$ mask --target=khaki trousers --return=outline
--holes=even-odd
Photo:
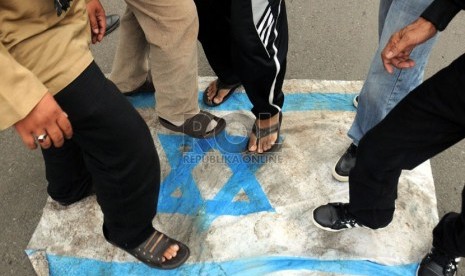
[[[198,86],[197,79],[198,75],[197,54],[198,19],[195,5],[192,0],[155,0],[151,1],[137,0],[126,0],[127,7],[121,21],[119,42],[110,78],[122,92],[131,91],[139,87],[148,79],[152,78],[156,91],[155,95],[157,115],[169,121],[183,121],[199,112],[198,99]]]

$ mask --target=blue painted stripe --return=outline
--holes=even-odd
[[[285,102],[283,107],[283,111],[307,111],[318,110],[341,111],[355,111],[352,101],[356,94],[334,93],[293,93],[285,95]],[[245,93],[235,93],[223,104],[217,107],[212,108],[203,104],[202,99],[203,92],[199,92],[199,103],[201,108],[207,110],[225,111],[242,110],[249,110],[253,107]],[[154,107],[155,101],[153,93],[142,93],[139,95],[127,97],[130,102],[137,108],[147,108]]]
[[[163,271],[150,268],[139,262],[107,262],[91,259],[61,256],[57,255],[47,254],[47,258],[50,268],[50,275],[61,275],[74,276],[87,275],[91,276],[106,275],[261,275],[274,272],[283,271],[304,271],[321,272],[354,275],[401,276],[414,275],[418,265],[417,263],[397,266],[385,266],[368,261],[350,260],[321,260],[306,258],[280,256],[272,257],[264,257],[221,262],[209,262],[193,264],[186,264],[175,270]],[[32,250],[26,253],[33,254]]]

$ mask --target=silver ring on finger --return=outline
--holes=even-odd
[[[46,142],[45,141],[48,136],[47,133],[43,133],[45,134],[42,134],[38,136],[37,137],[37,141],[40,143]]]

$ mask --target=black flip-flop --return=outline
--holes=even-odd
[[[214,137],[226,128],[226,121],[222,118],[220,118],[208,112],[200,110],[200,112],[191,118],[185,121],[184,125],[178,126],[175,125],[163,118],[159,117],[160,124],[170,130],[183,133],[192,137],[201,139],[206,138]],[[207,132],[207,128],[212,120],[216,121],[217,123],[216,127],[212,130]]]
[[[273,146],[268,150],[263,152],[264,153],[259,153],[256,151],[250,151],[248,150],[249,146],[249,143],[247,143],[246,153],[258,154],[262,154],[275,152],[281,148],[282,144],[280,140],[280,133],[282,121],[282,117],[283,117],[281,110],[279,113],[279,122],[267,128],[259,128],[255,122],[252,129],[252,133],[256,136],[257,142],[256,140],[256,144],[257,146],[260,140],[260,139],[274,133],[277,133],[277,139]]]
[[[190,251],[187,245],[169,237],[163,233],[155,230],[155,232],[137,247],[132,249],[127,249],[120,247],[107,239],[108,242],[117,247],[127,252],[145,264],[153,268],[168,270],[177,268],[186,262],[190,255]],[[164,252],[171,246],[176,244],[180,247],[175,257],[169,260],[162,261]],[[106,234],[104,230],[104,235],[106,239]]]
[[[208,98],[207,91],[209,88],[211,84],[207,87],[203,93],[203,101],[207,106],[214,107],[218,106],[222,104],[228,100],[234,92],[235,90],[241,86],[241,83],[232,84],[232,85],[225,84],[218,79],[214,81],[216,82],[216,87],[217,88],[214,95],[211,100],[209,99]],[[213,100],[218,94],[220,90],[224,90],[222,89],[229,89],[228,93],[227,94],[220,103],[215,103]]]

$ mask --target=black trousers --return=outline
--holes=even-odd
[[[80,198],[93,186],[100,206],[104,215],[104,223],[103,228],[107,238],[121,247],[132,248],[143,242],[153,231],[152,220],[155,215],[159,191],[160,173],[159,159],[149,130],[145,122],[112,82],[106,79],[96,64],[92,63],[79,77],[55,96],[58,103],[68,115],[74,131],[73,139],[66,141],[63,147],[43,150],[48,184],[48,192],[53,199],[62,202],[73,202]]]
[[[279,112],[284,104],[284,96],[282,89],[286,68],[286,60],[288,48],[288,30],[286,10],[284,0],[195,0],[199,16],[199,38],[210,65],[221,81],[227,84],[242,83],[253,106],[252,112],[258,117],[265,119]]]
[[[350,187],[350,200],[349,211],[362,223],[371,228],[377,228],[385,226],[391,222],[395,208],[395,201],[397,197],[397,186],[402,169],[411,169],[456,143],[465,137],[465,55],[462,55],[450,65],[440,71],[411,92],[376,126],[364,136],[359,145],[357,152],[357,162],[349,177]],[[433,230],[433,246],[440,249],[453,256],[465,256],[465,210],[463,205],[465,198],[465,189],[462,193],[462,206],[461,213],[448,213]]]

